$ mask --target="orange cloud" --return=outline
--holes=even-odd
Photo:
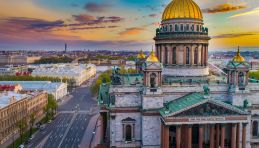
[[[121,36],[128,36],[135,35],[139,34],[143,32],[144,28],[138,27],[133,27],[131,28],[127,28],[126,30],[119,33]]]
[[[216,13],[222,13],[227,12],[234,11],[246,8],[246,7],[245,5],[241,5],[225,4],[220,4],[222,5],[218,5],[214,7],[210,8],[203,9],[203,12],[206,13],[213,13],[211,14]]]
[[[240,17],[241,16],[254,15],[258,15],[259,13],[259,7],[256,8],[250,11],[242,13],[237,14],[230,17],[231,18]]]

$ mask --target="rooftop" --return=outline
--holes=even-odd
[[[94,65],[88,64],[89,65],[81,64],[42,64],[40,65],[35,66],[35,65],[29,67],[34,68],[36,69],[34,71],[33,69],[32,75],[53,75],[62,76],[60,75],[67,76],[71,76],[80,75],[83,71],[91,68],[95,66]]]
[[[3,92],[5,93],[0,93],[0,109],[5,107],[9,105],[10,104],[10,100],[13,96],[14,97],[16,101],[22,100],[23,99],[27,97],[29,95],[25,94],[21,94],[13,92]]]
[[[58,82],[42,81],[0,81],[0,85],[15,85],[20,84],[22,86],[23,90],[42,90],[46,91],[51,92],[55,90],[60,87],[60,86],[66,84],[64,83]]]

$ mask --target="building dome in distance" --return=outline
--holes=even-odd
[[[143,50],[141,50],[139,54],[137,56],[138,59],[145,59],[146,57],[146,56],[143,52]]]
[[[149,62],[159,62],[159,61],[155,54],[153,50],[152,50],[149,56],[146,61]]]

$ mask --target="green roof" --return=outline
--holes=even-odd
[[[143,84],[143,74],[123,74],[119,75],[122,81],[122,84],[125,85],[130,85]]]
[[[248,68],[250,68],[250,64],[247,62],[240,62],[230,61],[227,65],[227,67],[233,68],[237,68],[243,65],[247,67]]]
[[[164,108],[160,109],[160,114],[164,116],[167,112],[171,114],[172,113],[177,112],[181,110],[191,106],[195,104],[199,103],[205,100],[202,94],[200,93],[194,92],[196,93],[191,93],[184,96],[175,100],[171,101],[167,103],[166,103]]]
[[[192,107],[193,106],[199,105],[208,102],[212,102],[210,103],[216,104],[220,106],[224,106],[229,109],[245,115],[248,114],[248,113],[239,108],[227,103],[225,103],[221,101],[210,98],[205,98],[203,94],[196,92],[185,95],[185,96],[182,97],[169,102],[165,103],[164,107],[159,110],[160,114],[163,116],[168,116],[176,114],[181,112],[182,111]]]

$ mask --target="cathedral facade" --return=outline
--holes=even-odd
[[[111,78],[111,83],[107,83],[104,79],[99,91],[98,100],[102,123],[102,143],[115,148],[133,148],[137,147],[150,148],[242,148],[259,147],[259,131],[258,127],[259,117],[259,84],[249,82],[248,73],[251,65],[241,56],[239,49],[236,55],[226,66],[226,73],[220,76],[215,76],[210,73],[208,59],[208,46],[210,38],[208,35],[208,28],[204,27],[202,12],[196,3],[192,0],[173,0],[165,9],[162,18],[161,27],[156,30],[156,36],[154,37],[156,49],[152,51],[147,59],[143,52],[140,52],[136,60],[136,66],[137,74],[120,74],[119,68],[114,68]]]

